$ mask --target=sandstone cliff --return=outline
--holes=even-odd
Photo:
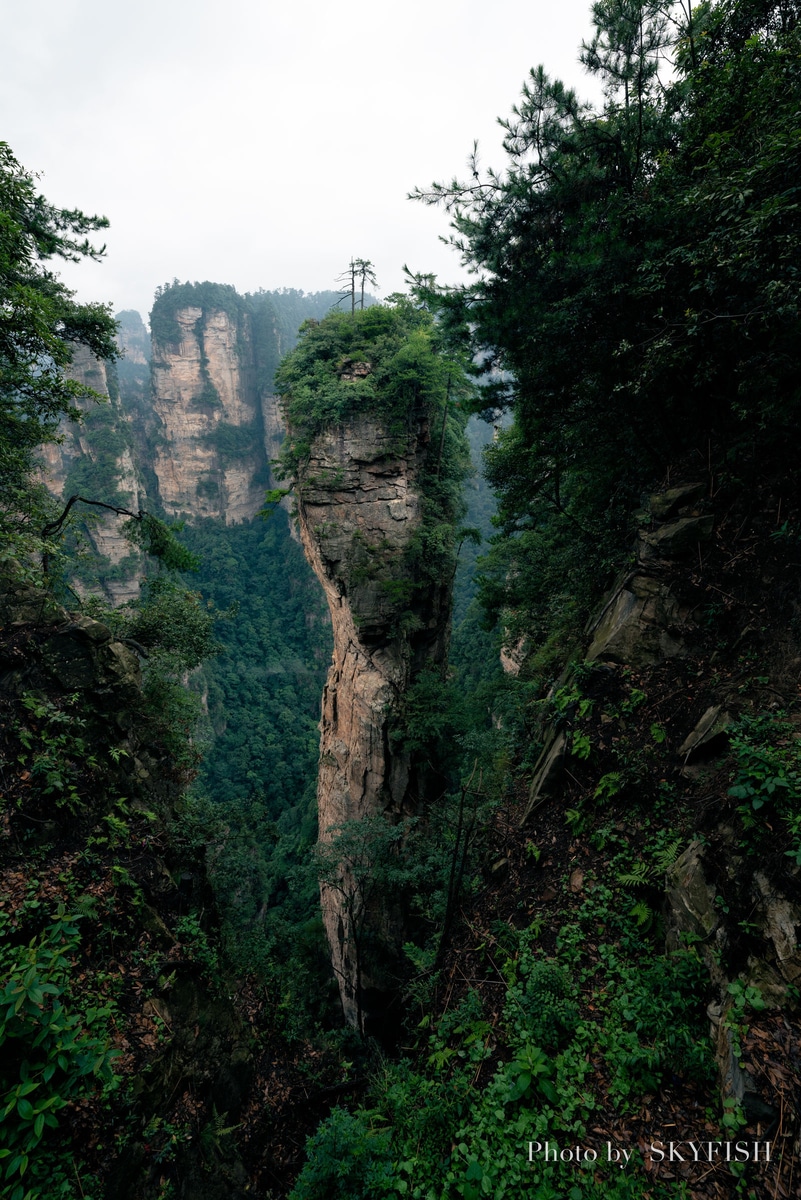
[[[42,479],[58,498],[77,491],[88,495],[87,483],[94,484],[93,497],[135,510],[142,507],[191,520],[210,517],[232,526],[251,519],[262,507],[265,490],[276,485],[271,466],[280,449],[285,430],[280,405],[273,391],[273,374],[282,354],[294,344],[303,317],[324,313],[336,297],[333,293],[280,292],[241,296],[225,284],[175,284],[159,290],[151,316],[152,339],[139,314],[129,310],[117,313],[121,359],[115,364],[101,364],[85,351],[77,351],[72,368],[73,377],[110,399],[105,407],[87,399],[83,424],[63,423],[61,444],[44,447]],[[138,563],[129,560],[130,546],[117,534],[120,522],[110,516],[93,524],[90,540],[102,560],[95,574],[108,598],[119,604],[138,592]]]
[[[407,551],[420,531],[422,516],[421,476],[431,445],[428,421],[420,413],[403,453],[398,453],[398,440],[377,415],[360,415],[318,435],[298,480],[298,511],[304,551],[324,589],[332,617],[335,648],[322,703],[318,798],[320,842],[324,848],[336,840],[346,822],[362,821],[361,832],[354,826],[341,859],[334,850],[321,888],[323,916],[346,1019],[364,1030],[376,1029],[392,976],[399,970],[403,913],[391,896],[374,897],[368,885],[381,837],[368,819],[382,817],[392,826],[419,811],[426,801],[428,784],[420,762],[393,735],[399,731],[399,699],[423,669],[444,666],[449,631],[450,577],[437,585],[415,588]]]
[[[63,422],[61,442],[47,444],[41,451],[42,478],[53,495],[64,501],[75,493],[137,512],[145,503],[144,490],[135,455],[129,423],[121,405],[114,366],[97,360],[85,347],[77,347],[70,370],[70,376],[105,398],[105,403],[88,398],[78,403],[84,415],[82,423]],[[93,577],[102,577],[102,590],[112,603],[120,604],[138,596],[140,580],[140,557],[120,530],[125,518],[110,513],[82,510],[82,531],[100,564],[93,569]],[[80,592],[86,587],[79,567],[72,585]]]
[[[261,506],[264,489],[260,406],[249,368],[251,337],[248,318],[189,305],[176,311],[175,319],[180,332],[177,342],[154,341],[152,367],[153,407],[161,423],[161,436],[156,446],[153,466],[158,480],[161,501],[168,514],[224,519],[230,525],[251,518]]]
[[[148,367],[151,357],[150,336],[139,313],[133,310],[125,310],[115,314],[119,329],[118,336],[118,342],[124,354],[123,363],[133,367]]]

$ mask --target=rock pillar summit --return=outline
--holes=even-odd
[[[420,316],[400,313],[370,310],[351,319],[338,314],[308,333],[283,373],[289,434],[287,438],[302,544],[328,599],[335,645],[322,703],[318,798],[322,912],[346,1020],[364,1032],[387,1035],[386,1009],[403,976],[404,905],[402,884],[407,818],[424,817],[429,803],[444,790],[431,755],[420,750],[420,729],[410,738],[404,699],[420,677],[444,676],[449,636],[455,535],[466,456],[461,419],[449,402],[447,366],[431,349],[431,328],[419,331]],[[368,321],[379,326],[380,341],[364,337]]]

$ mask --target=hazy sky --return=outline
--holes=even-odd
[[[344,0],[260,0],[139,0],[135,5],[106,0],[4,0],[0,135],[27,169],[41,174],[40,189],[55,204],[103,213],[111,219],[106,260],[61,272],[82,298],[111,300],[116,309],[135,307],[146,317],[156,285],[175,278],[233,283],[240,291],[294,286],[309,291],[331,288],[352,255],[374,261],[381,295],[403,287],[402,265],[437,274],[443,282],[459,277],[458,257],[438,240],[449,231],[445,213],[405,199],[414,186],[463,175],[474,138],[479,140],[484,165],[503,165],[496,117],[508,115],[529,69],[539,63],[586,94],[596,91],[578,63],[579,43],[590,34],[589,0]]]

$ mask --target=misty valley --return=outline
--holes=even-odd
[[[606,97],[594,107],[536,68],[504,128],[505,170],[485,172],[475,152],[466,177],[415,191],[413,200],[441,209],[466,274],[459,285],[407,271],[407,290],[378,300],[374,263],[352,256],[334,290],[239,290],[221,281],[164,283],[147,315],[79,301],[52,266],[100,257],[105,219],[51,205],[34,174],[0,141],[0,1196],[13,1200],[671,1200],[790,1200],[801,1193],[801,707],[799,143],[799,6],[789,0],[713,0],[706,4],[603,0],[579,54]]]

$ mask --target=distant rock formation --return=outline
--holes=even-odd
[[[84,347],[77,347],[70,369],[70,376],[107,399],[105,403],[88,398],[78,403],[85,416],[83,423],[63,422],[61,441],[43,446],[41,478],[53,495],[66,502],[71,495],[78,494],[136,512],[145,505],[145,493],[129,423],[122,407],[114,367],[99,361]],[[120,531],[124,518],[93,510],[84,533],[103,565],[103,590],[109,602],[118,605],[139,596],[141,556]],[[79,575],[71,584],[80,593],[85,588]]]
[[[254,516],[261,506],[268,481],[262,427],[262,404],[256,389],[252,361],[252,337],[248,315],[187,305],[175,311],[175,320],[180,332],[179,341],[169,342],[154,338],[152,365],[153,408],[160,422],[160,436],[154,446],[153,468],[157,478],[161,502],[167,514],[213,517],[234,525]]]

